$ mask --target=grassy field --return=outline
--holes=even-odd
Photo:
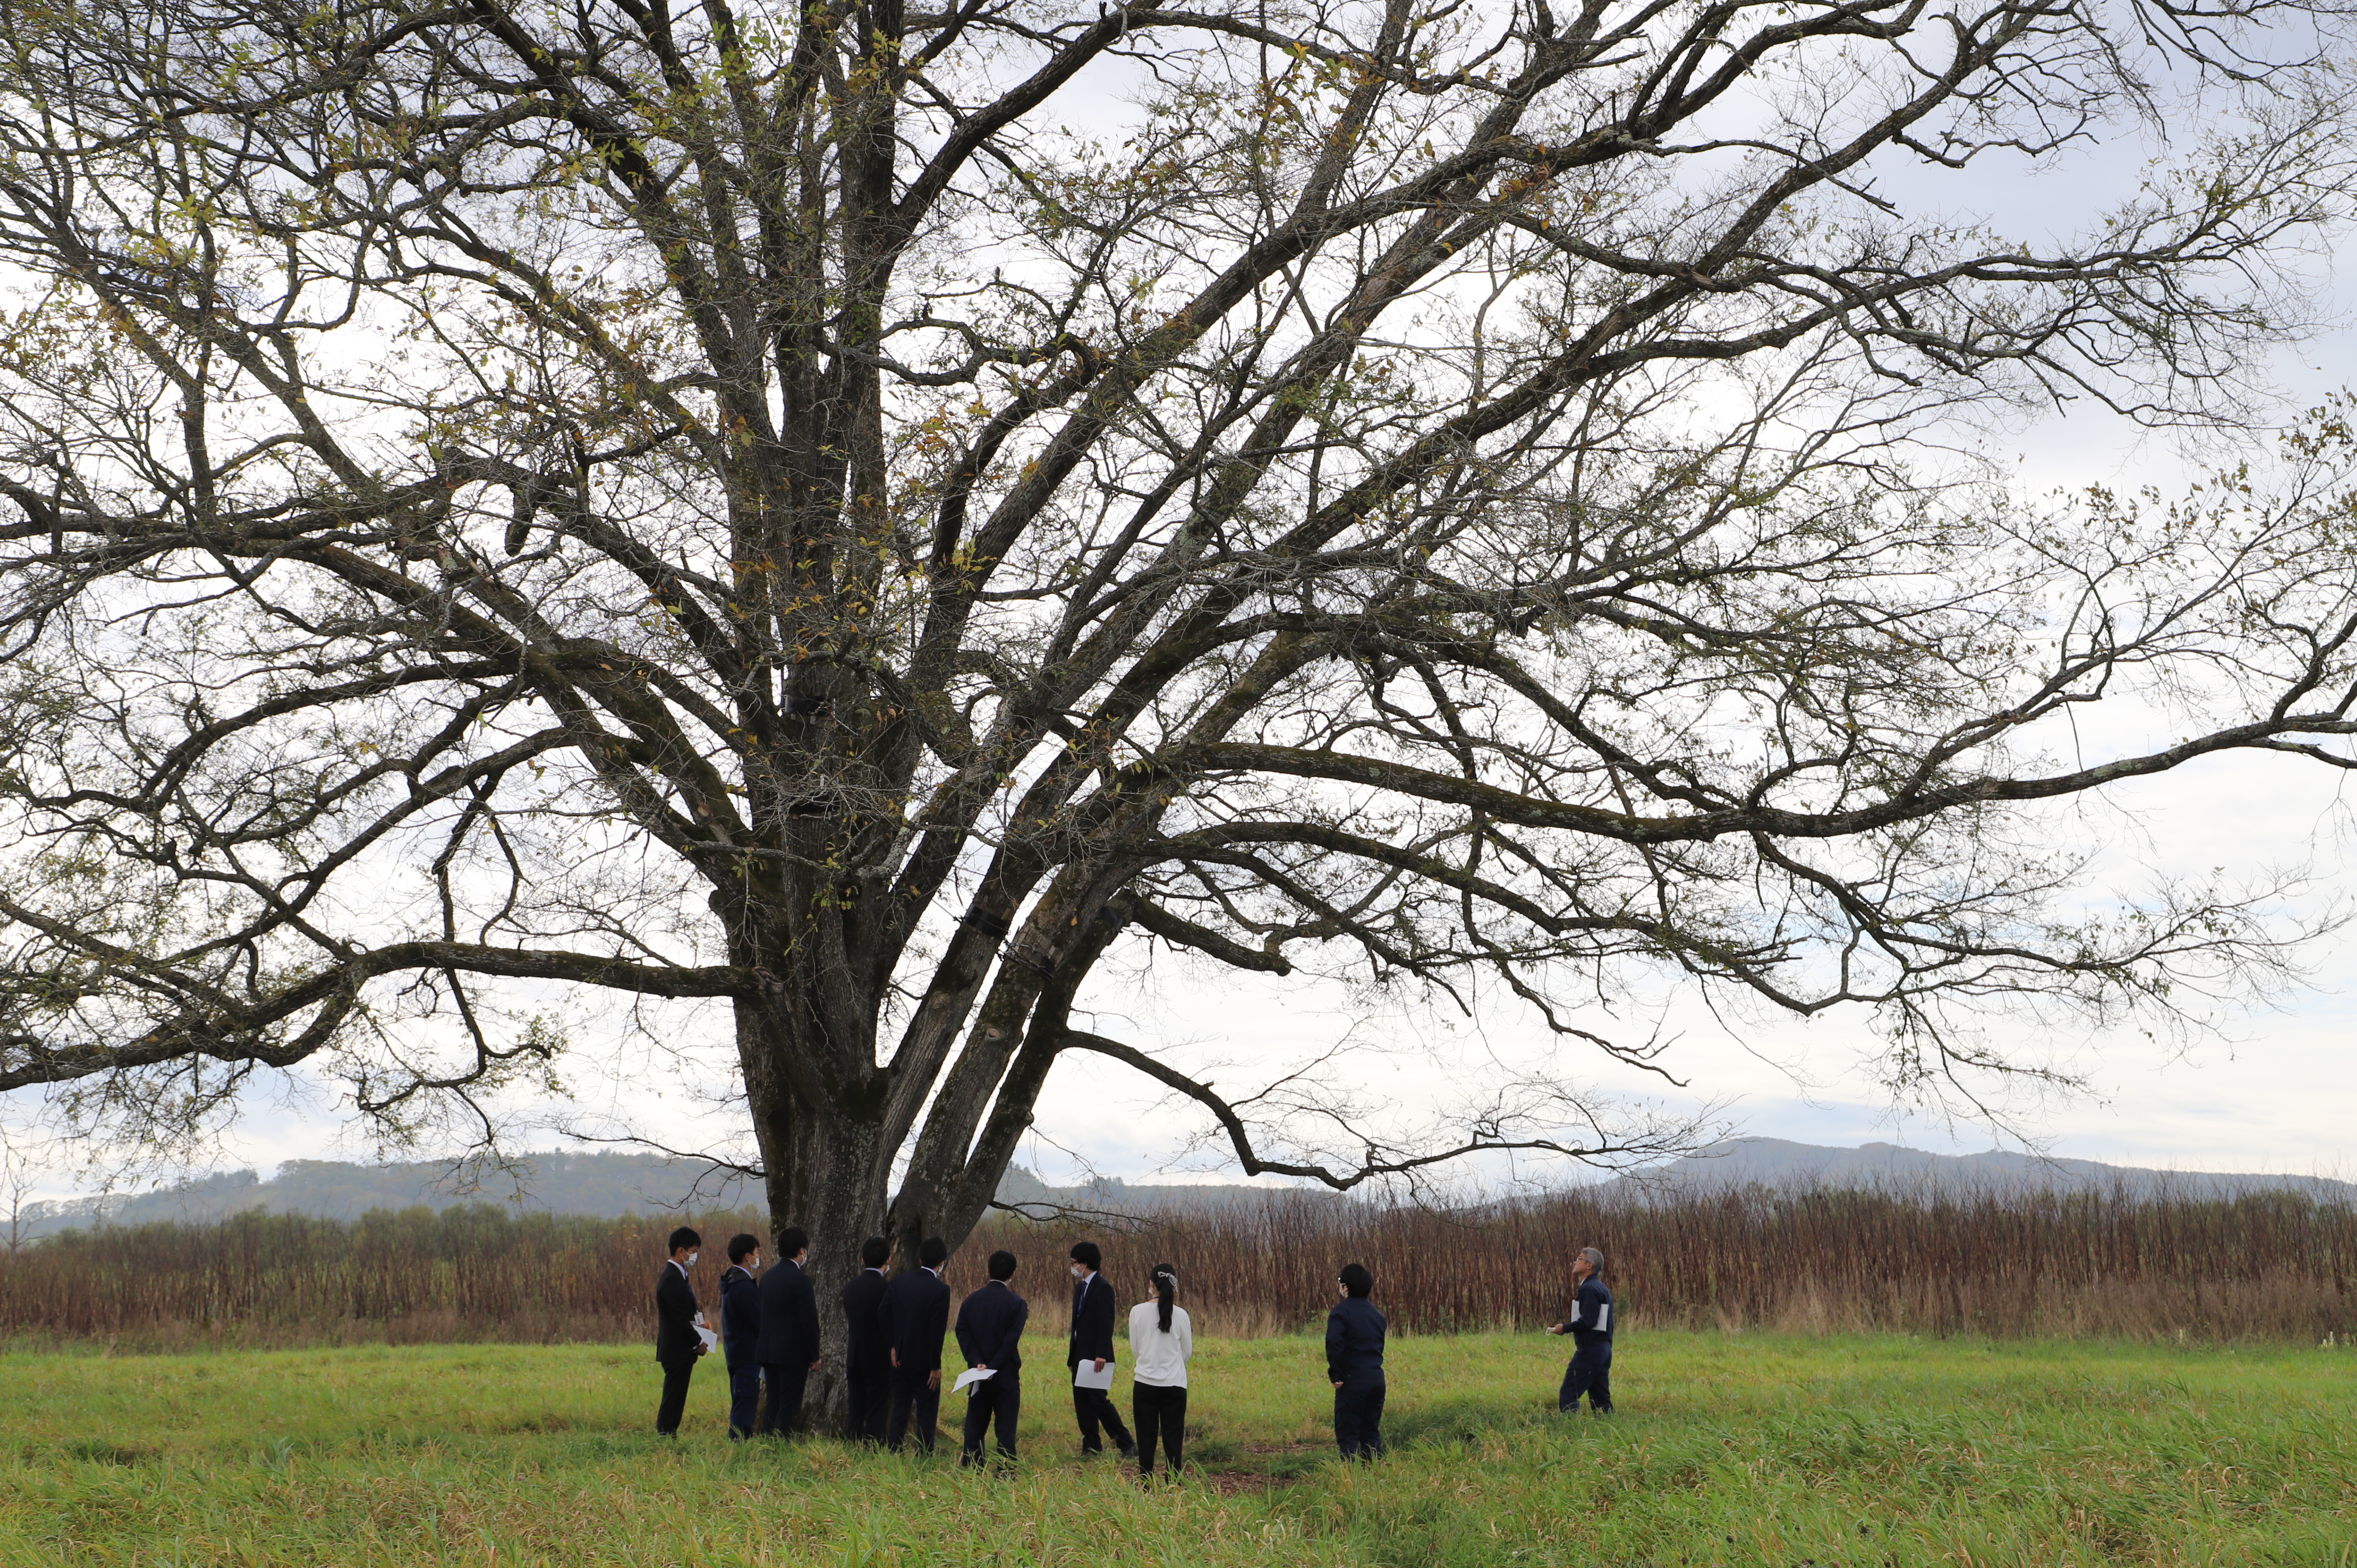
[[[1926,1342],[1895,1337],[1804,1338],[1653,1332],[1628,1336],[1615,1369],[1620,1418],[1564,1420],[1551,1411],[1561,1343],[1542,1336],[1400,1338],[1391,1348],[1391,1459],[1355,1472],[1332,1461],[1317,1344],[1300,1337],[1204,1342],[1194,1364],[1192,1481],[1142,1489],[1130,1469],[1082,1466],[1052,1341],[1027,1380],[1024,1467],[1013,1477],[961,1473],[952,1438],[932,1461],[857,1452],[830,1442],[733,1446],[723,1438],[722,1379],[700,1370],[682,1442],[651,1435],[657,1372],[646,1350],[607,1347],[359,1348],[183,1357],[0,1356],[0,1561],[11,1564],[1087,1564],[1107,1568],[1215,1568],[1228,1564],[1829,1564],[2357,1563],[2357,1355],[2343,1349],[2160,1348],[2099,1344]]]

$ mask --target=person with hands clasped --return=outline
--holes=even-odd
[[[1328,1376],[1335,1391],[1334,1419],[1339,1449],[1343,1459],[1374,1459],[1385,1452],[1380,1426],[1386,1392],[1383,1361],[1387,1321],[1370,1300],[1373,1279],[1366,1266],[1354,1262],[1342,1267],[1338,1277],[1339,1302],[1329,1312],[1326,1338]]]
[[[790,1436],[798,1426],[809,1374],[820,1367],[822,1356],[821,1330],[813,1288],[805,1272],[810,1240],[804,1229],[790,1226],[778,1236],[779,1260],[759,1282],[759,1359],[767,1395],[759,1427],[764,1435]]]
[[[957,1343],[969,1366],[968,1403],[963,1432],[962,1466],[977,1467],[984,1463],[984,1440],[995,1418],[999,1455],[1011,1465],[1017,1459],[1017,1430],[1020,1407],[1020,1339],[1028,1320],[1028,1305],[1010,1286],[1018,1263],[1013,1252],[1002,1250],[990,1254],[986,1284],[969,1294],[960,1307],[955,1326]]]
[[[1549,1333],[1571,1335],[1576,1346],[1559,1391],[1559,1410],[1566,1413],[1576,1410],[1583,1392],[1588,1397],[1594,1413],[1606,1416],[1614,1412],[1609,1380],[1612,1354],[1614,1295],[1600,1279],[1605,1257],[1598,1248],[1585,1247],[1572,1263],[1572,1275],[1576,1289],[1574,1306],[1562,1321],[1550,1326]]]
[[[882,1298],[877,1316],[891,1355],[890,1407],[887,1447],[899,1452],[912,1417],[916,1421],[918,1444],[930,1455],[935,1444],[940,1398],[942,1343],[948,1329],[951,1291],[939,1276],[949,1253],[944,1240],[935,1236],[922,1241],[919,1253],[920,1267],[892,1277]]]
[[[1112,1437],[1122,1458],[1135,1457],[1137,1448],[1110,1400],[1108,1371],[1114,1355],[1113,1334],[1116,1304],[1113,1289],[1101,1276],[1102,1252],[1095,1243],[1082,1240],[1070,1249],[1071,1271],[1074,1283],[1068,1365],[1074,1374],[1073,1397],[1084,1456],[1103,1453],[1100,1427]]]
[[[1181,1448],[1188,1395],[1188,1361],[1191,1354],[1191,1326],[1188,1314],[1175,1304],[1178,1277],[1173,1265],[1157,1262],[1148,1273],[1153,1297],[1134,1306],[1128,1321],[1133,1358],[1133,1405],[1141,1477],[1152,1477],[1157,1439],[1167,1454],[1167,1475],[1175,1479],[1181,1468]]]

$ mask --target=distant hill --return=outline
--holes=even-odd
[[[1876,1141],[1853,1148],[1818,1146],[1762,1136],[1727,1141],[1609,1185],[1676,1195],[1755,1186],[1775,1188],[1867,1188],[1904,1194],[2104,1190],[2196,1199],[2233,1197],[2257,1192],[2288,1191],[2339,1204],[2357,1201],[2357,1184],[2326,1177],[2177,1170],[2116,1165],[2086,1160],[2048,1159],[2000,1149],[1963,1155],[1940,1155]]]
[[[767,1200],[751,1182],[713,1172],[705,1163],[649,1154],[553,1151],[527,1155],[513,1171],[426,1162],[372,1165],[317,1160],[287,1161],[267,1180],[251,1168],[196,1177],[157,1191],[35,1203],[27,1206],[20,1230],[25,1240],[70,1229],[173,1221],[201,1224],[254,1209],[351,1220],[370,1211],[485,1203],[516,1211],[599,1217],[758,1208]],[[1058,1209],[1112,1214],[1166,1213],[1257,1199],[1270,1188],[1239,1186],[1133,1185],[1116,1176],[1070,1187],[1051,1187],[1020,1165],[1009,1167],[997,1197],[1043,1218]]]

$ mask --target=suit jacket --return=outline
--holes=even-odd
[[[807,1367],[822,1358],[821,1332],[813,1288],[804,1270],[791,1260],[783,1260],[768,1269],[759,1282],[759,1333],[758,1360],[764,1365]]]
[[[721,1335],[727,1360],[732,1367],[751,1365],[755,1361],[761,1320],[760,1289],[752,1273],[741,1265],[733,1263],[721,1276]]]
[[[1116,1306],[1114,1290],[1100,1273],[1075,1285],[1067,1366],[1076,1367],[1082,1359],[1114,1359],[1114,1332]]]
[[[659,1275],[655,1294],[657,1321],[656,1359],[660,1361],[693,1361],[701,1352],[701,1340],[693,1323],[698,1308],[694,1291],[683,1269],[667,1260]]]
[[[844,1286],[840,1299],[849,1325],[845,1365],[847,1371],[878,1371],[889,1369],[888,1345],[880,1324],[879,1310],[888,1288],[887,1277],[877,1269],[864,1269]]]
[[[1002,1281],[993,1281],[969,1294],[961,1305],[954,1328],[958,1346],[969,1366],[986,1366],[1007,1374],[1020,1370],[1019,1341],[1029,1314],[1027,1301]]]
[[[893,1276],[887,1288],[878,1311],[878,1322],[889,1349],[898,1353],[899,1371],[929,1372],[941,1368],[943,1339],[948,1328],[951,1291],[931,1269],[919,1268]]]

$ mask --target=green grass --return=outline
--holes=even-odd
[[[685,1438],[668,1445],[649,1432],[658,1372],[645,1349],[610,1347],[371,1348],[176,1357],[0,1355],[0,1563],[54,1564],[1091,1564],[1094,1568],[1474,1564],[2357,1563],[2357,1357],[2346,1350],[1928,1342],[1893,1337],[1809,1339],[1644,1332],[1620,1346],[1617,1421],[1566,1420],[1551,1412],[1561,1344],[1539,1335],[1397,1339],[1391,1352],[1390,1460],[1353,1472],[1332,1461],[1318,1347],[1302,1337],[1203,1343],[1194,1364],[1192,1482],[1148,1490],[1115,1466],[1082,1466],[1053,1342],[1027,1378],[1023,1469],[1014,1477],[962,1474],[951,1439],[931,1461],[866,1454],[832,1443],[728,1444],[717,1369],[698,1372]]]

